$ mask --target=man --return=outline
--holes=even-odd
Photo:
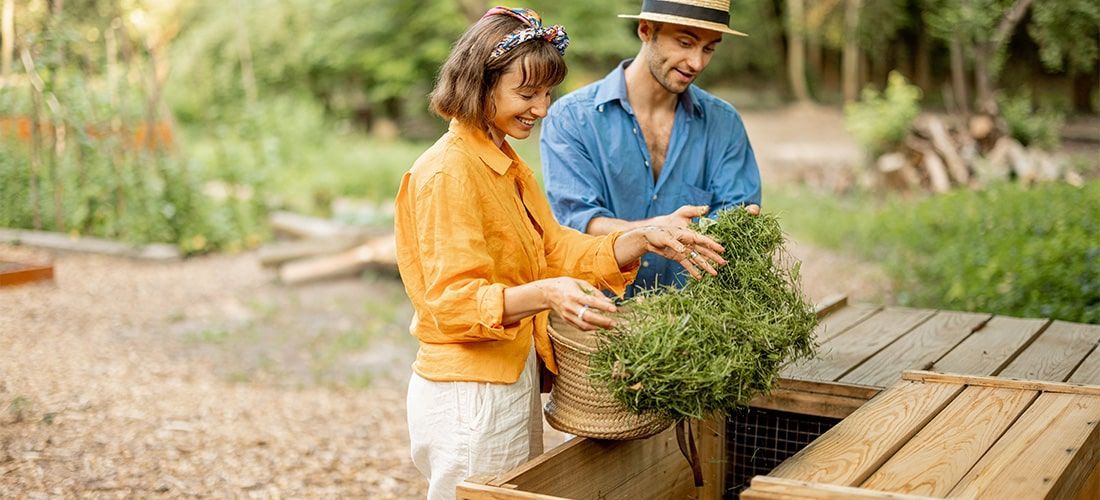
[[[626,60],[603,79],[567,95],[551,107],[543,125],[540,148],[546,186],[556,218],[563,224],[597,236],[642,225],[686,226],[694,218],[732,206],[743,205],[752,213],[758,213],[761,196],[758,166],[739,114],[732,106],[691,84],[707,66],[724,33],[746,36],[729,28],[729,0],[644,1],[641,14],[618,16],[639,19],[637,33],[642,43],[636,58]],[[641,288],[683,284],[682,267],[675,262],[648,253],[628,295]]]

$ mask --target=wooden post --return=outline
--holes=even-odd
[[[788,10],[787,30],[788,36],[788,74],[792,92],[797,100],[803,102],[808,102],[810,98],[806,80],[805,65],[804,28],[805,23],[804,0],[787,0]]]
[[[843,89],[845,102],[853,102],[858,99],[859,85],[859,48],[857,36],[859,24],[859,16],[862,0],[847,0],[845,7],[845,30],[843,60]]]
[[[14,47],[14,0],[3,0],[2,14],[0,14],[0,81],[5,82],[11,73],[12,67]]]

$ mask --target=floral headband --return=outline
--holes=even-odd
[[[563,26],[559,24],[544,28],[541,17],[536,11],[522,8],[513,8],[497,6],[490,9],[482,18],[500,15],[513,17],[521,21],[529,27],[518,29],[506,36],[499,42],[489,57],[490,62],[525,42],[535,39],[543,39],[550,43],[558,50],[559,54],[564,55],[566,48],[569,44],[569,38]]]

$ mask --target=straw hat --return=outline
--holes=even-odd
[[[741,36],[748,36],[747,34],[728,28],[730,0],[644,0],[641,13],[634,15],[618,15],[622,18],[640,19],[696,27]]]

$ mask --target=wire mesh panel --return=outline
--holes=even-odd
[[[751,408],[727,418],[727,443],[728,461],[726,481],[727,488],[725,498],[736,498],[741,491],[748,487],[751,480],[755,475],[766,475],[783,461],[792,456],[839,422],[839,419],[779,411]]]

